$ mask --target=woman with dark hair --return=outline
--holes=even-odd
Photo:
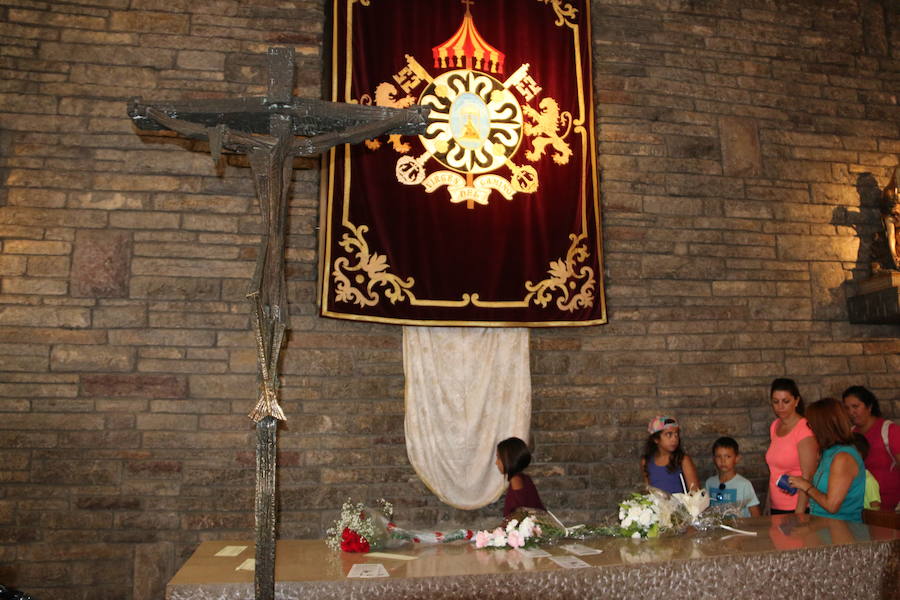
[[[773,381],[770,388],[770,403],[776,418],[770,425],[770,445],[765,456],[770,471],[767,501],[771,514],[798,513],[806,512],[808,499],[805,493],[789,494],[777,486],[777,481],[783,474],[801,476],[808,478],[815,472],[819,448],[815,438],[804,417],[804,404],[797,385],[792,379],[778,378]]]
[[[516,437],[510,437],[497,444],[496,464],[499,471],[506,476],[509,483],[504,503],[504,517],[507,517],[517,509],[522,507],[546,510],[530,477],[523,472],[531,461],[531,453],[524,441]]]
[[[865,460],[865,465],[879,484],[881,495],[881,510],[891,511],[896,510],[900,501],[900,440],[900,427],[883,418],[877,397],[864,386],[851,386],[845,390],[842,396],[844,405],[855,430],[864,436],[869,444],[869,452]]]
[[[810,405],[806,415],[809,424],[822,451],[821,459],[812,481],[800,476],[789,476],[789,484],[807,495],[810,500],[810,514],[861,523],[865,487],[865,466],[854,444],[851,422],[843,406],[835,398],[826,398]]]

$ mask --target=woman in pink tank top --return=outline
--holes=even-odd
[[[866,468],[879,483],[881,499],[881,510],[891,512],[900,509],[900,426],[890,422],[886,422],[882,415],[878,400],[874,393],[863,386],[850,386],[843,394],[843,402],[856,431],[862,434],[868,442],[870,449],[865,461]]]
[[[807,511],[808,497],[800,490],[793,496],[777,487],[777,480],[784,474],[799,476],[809,479],[817,469],[819,448],[816,440],[803,415],[803,401],[796,383],[791,379],[779,378],[774,380],[770,388],[771,406],[777,418],[770,425],[770,445],[765,456],[769,468],[768,505],[772,514],[778,514],[794,512],[801,513]]]

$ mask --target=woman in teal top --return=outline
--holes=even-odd
[[[842,404],[834,398],[826,398],[808,406],[805,416],[822,451],[820,462],[811,482],[801,477],[789,477],[790,485],[806,493],[810,500],[810,514],[861,523],[865,484],[865,469],[862,459],[853,443],[852,425]]]

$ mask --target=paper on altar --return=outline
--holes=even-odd
[[[241,554],[248,546],[226,546],[214,554],[214,556],[219,557],[235,557]]]
[[[242,570],[251,571],[255,571],[255,558],[248,558],[235,568],[235,571]]]
[[[352,566],[347,576],[349,578],[366,578],[389,577],[389,574],[382,563],[359,563]]]

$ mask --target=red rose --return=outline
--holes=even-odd
[[[348,528],[344,528],[342,535],[342,541],[340,545],[341,549],[346,552],[357,553],[366,553],[370,551],[370,546],[367,540]]]
[[[473,531],[471,530],[466,530],[466,534],[465,539],[471,539],[473,535]]]

